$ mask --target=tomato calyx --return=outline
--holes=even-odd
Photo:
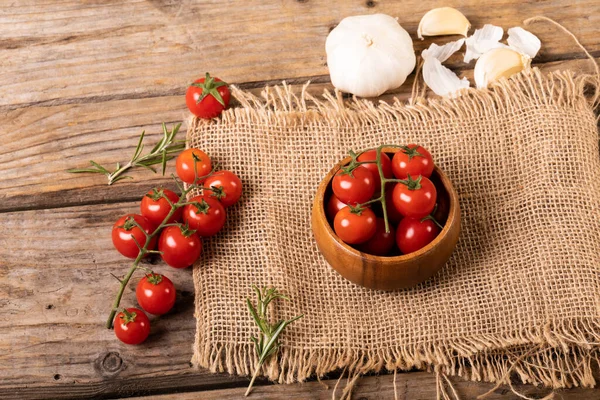
[[[436,203],[432,212],[428,215],[420,219],[420,221],[421,223],[427,220],[430,220],[442,230],[443,229],[443,225],[440,224],[439,221],[437,221],[433,215],[434,215],[437,210],[438,206],[438,204]]]
[[[208,214],[210,207],[210,206],[203,198],[200,202],[196,201],[192,203],[196,208],[197,210],[197,212],[204,214]]]
[[[164,192],[165,191],[161,188],[162,189],[153,188],[151,192],[146,194],[145,196],[153,200],[154,201],[158,201],[162,198],[165,197]]]
[[[413,158],[418,156],[419,157],[423,157],[423,155],[419,152],[417,150],[418,146],[412,147],[413,148],[406,146],[401,146],[402,152],[408,156],[409,160],[409,162]]]
[[[135,322],[137,316],[137,312],[130,312],[125,308],[124,307],[121,311],[122,315],[119,316],[119,317],[125,325],[126,325],[132,322]]]
[[[362,213],[365,209],[366,208],[360,205],[352,206],[353,205],[348,205],[350,212],[359,216],[363,214]]]
[[[187,238],[196,233],[196,230],[190,229],[188,224],[187,221],[185,225],[179,224],[178,225],[180,229],[181,235]]]
[[[221,81],[215,81],[213,77],[212,78],[207,71],[205,77],[205,82],[195,82],[190,85],[191,86],[197,87],[202,89],[202,93],[196,102],[196,104],[200,103],[203,99],[209,95],[213,96],[224,108],[225,106],[224,100],[221,95],[217,89],[223,86],[228,86],[227,82]]]
[[[226,197],[226,194],[224,190],[224,186],[220,185],[218,186],[211,186],[210,188],[206,188],[206,190],[210,190],[211,192],[210,196],[215,198],[219,200]]]
[[[138,226],[138,225],[134,218],[130,216],[131,217],[127,217],[123,226],[122,227],[124,230],[129,231]]]
[[[152,272],[150,272],[150,273],[146,275],[147,281],[152,284],[154,285],[158,285],[163,280],[163,276],[160,274],[156,274]]]
[[[397,182],[407,186],[408,190],[417,190],[422,188],[421,183],[422,177],[420,174],[417,179],[413,179],[408,173],[406,180],[398,180]]]

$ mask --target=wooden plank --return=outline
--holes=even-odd
[[[386,375],[362,377],[358,381],[352,392],[352,398],[363,400],[395,399],[400,400],[427,400],[436,399],[437,391],[435,375],[425,372],[397,373],[395,385],[393,375]],[[279,385],[261,386],[254,389],[250,397],[265,400],[278,400],[283,398],[293,400],[309,399],[314,400],[330,400],[337,381],[332,379],[320,382],[315,381],[290,385]],[[246,387],[207,391],[200,393],[179,393],[152,397],[157,400],[184,400],[201,398],[205,400],[230,400],[242,398]],[[461,399],[473,399],[493,388],[493,384],[468,382],[457,378],[451,378],[454,388]],[[596,400],[598,396],[598,390],[577,388],[566,390],[556,390],[555,395],[557,399],[570,400]],[[550,390],[526,385],[514,385],[515,391],[530,398],[540,398],[548,394]],[[485,400],[517,400],[522,398],[510,391],[507,386],[503,386],[490,394]],[[346,379],[342,379],[336,391],[336,399],[340,396],[346,384]],[[448,387],[450,398],[454,398]]]
[[[177,287],[177,300],[174,310],[160,319],[152,318],[152,334],[143,346],[128,346],[120,343],[104,325],[119,284],[110,274],[125,275],[131,263],[113,249],[110,237],[111,224],[122,214],[137,211],[137,203],[114,204],[0,214],[0,356],[0,398],[124,396],[147,393],[151,390],[163,393],[173,387],[199,390],[248,383],[246,378],[209,374],[205,371],[197,371],[190,366],[195,326],[193,314],[194,292],[190,269],[177,270],[160,263],[155,266],[145,265],[168,275]],[[143,273],[138,273],[123,296],[123,306],[135,305],[135,284]]]
[[[27,1],[16,2],[4,8],[0,18],[0,57],[3,67],[0,83],[7,95],[0,96],[0,108],[11,109],[32,105],[56,105],[130,98],[162,97],[181,93],[189,81],[207,69],[234,83],[326,75],[324,44],[329,31],[345,16],[378,12],[393,15],[416,39],[416,29],[422,14],[440,4],[432,0],[403,2],[323,0],[306,1],[252,0],[242,2],[217,0],[195,3],[181,0],[161,1],[87,2],[54,0],[45,2]],[[443,4],[460,8],[476,28],[488,23],[497,24],[507,28],[521,24],[525,18],[541,14],[554,18],[573,30],[585,46],[597,56],[600,46],[596,39],[600,5],[594,0],[579,1],[567,6],[560,0],[547,1],[542,3],[511,0],[499,0],[482,7],[480,2],[451,0]],[[567,36],[546,24],[534,28],[545,44],[537,61],[543,62],[570,59],[581,54]],[[437,38],[415,41],[415,49],[419,52]]]
[[[0,150],[0,212],[137,200],[144,192],[156,185],[174,186],[169,176],[174,170],[171,161],[165,178],[145,170],[131,172],[134,181],[122,181],[108,188],[105,176],[89,174],[70,174],[65,171],[70,168],[87,167],[90,159],[111,167],[118,161],[126,162],[135,148],[140,132],[145,129],[147,143],[151,144],[157,141],[161,133],[160,123],[165,122],[170,126],[189,117],[182,95],[152,98],[116,100],[99,103],[70,104],[48,107],[39,106],[9,111],[3,121],[3,144]],[[544,70],[570,69],[590,73],[594,70],[590,60],[571,60],[538,65]],[[394,96],[404,100],[408,99],[413,80],[411,76],[406,85],[381,97],[385,101],[391,101]],[[329,83],[313,83],[310,88],[311,93],[317,95],[332,87]],[[462,70],[461,76],[472,76],[472,70]],[[248,89],[258,95],[262,88]],[[180,137],[185,135],[185,121]]]

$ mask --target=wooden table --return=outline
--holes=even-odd
[[[0,168],[0,398],[105,398],[164,394],[166,398],[239,399],[249,378],[215,374],[190,368],[194,330],[193,305],[194,293],[190,270],[174,271],[159,263],[154,269],[168,272],[179,289],[176,310],[159,321],[148,341],[140,347],[122,345],[103,325],[118,285],[111,274],[123,275],[130,265],[111,247],[110,226],[122,214],[136,211],[142,194],[155,185],[174,186],[168,179],[145,170],[132,172],[134,179],[108,187],[102,175],[69,175],[67,168],[86,166],[90,158],[104,165],[128,160],[143,129],[152,143],[159,137],[161,121],[169,125],[189,119],[183,95],[189,82],[209,71],[240,87],[258,92],[260,87],[286,80],[290,83],[314,82],[311,91],[317,93],[330,86],[323,43],[328,33],[344,16],[380,12],[396,16],[414,38],[421,15],[441,3],[433,1],[249,0],[244,1],[132,0],[127,1],[23,0],[3,3],[0,13],[0,108],[2,116]],[[520,24],[523,19],[540,14],[550,16],[570,28],[596,59],[600,57],[598,0],[536,2],[532,1],[496,0],[483,5],[475,1],[447,1],[464,12],[476,28],[490,22],[507,28]],[[569,68],[585,72],[592,72],[592,64],[565,34],[544,23],[530,27],[541,39],[544,47],[534,63],[545,70]],[[285,386],[260,383],[254,398],[329,398],[336,379]],[[435,378],[424,371],[398,374],[395,386],[399,399],[434,398]],[[393,375],[363,377],[355,390],[356,399],[394,398]],[[452,379],[463,398],[472,398],[493,386]],[[564,399],[598,399],[600,394],[592,390],[559,391]],[[465,66],[455,54],[448,64],[462,75],[471,76],[473,64]],[[516,399],[510,391],[501,387],[489,399]],[[522,393],[533,395],[548,392],[527,386],[517,386]],[[407,98],[413,78],[393,94]],[[125,292],[124,305],[135,302],[132,288]],[[417,53],[433,42],[414,40]]]

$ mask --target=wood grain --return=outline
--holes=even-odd
[[[153,322],[153,333],[146,345],[135,347],[122,345],[102,326],[118,284],[109,274],[123,275],[130,264],[114,251],[108,235],[117,216],[138,210],[136,202],[145,191],[158,184],[174,188],[169,178],[143,171],[132,171],[134,179],[108,188],[104,176],[67,174],[65,169],[86,166],[91,158],[103,164],[127,161],[142,130],[146,130],[149,143],[158,139],[161,121],[170,125],[189,118],[182,96],[188,83],[207,70],[256,94],[266,84],[275,84],[283,79],[300,85],[310,78],[314,95],[330,87],[323,44],[328,33],[344,16],[380,12],[396,16],[414,38],[419,18],[428,10],[439,5],[436,1],[248,0],[243,2],[231,0],[129,0],[125,1],[25,0],[3,5],[0,15],[1,117],[0,180],[0,398],[108,398],[184,392],[171,398],[239,398],[248,379],[193,370],[189,364],[194,333],[192,271],[175,271],[158,262],[154,269],[167,274],[179,288],[175,312]],[[483,6],[478,1],[452,1],[443,4],[462,9],[476,28],[490,22],[508,28],[533,15],[546,15],[559,21],[571,30],[599,61],[600,45],[597,38],[600,15],[600,2],[584,0],[567,5],[562,1],[528,2],[497,0]],[[592,65],[568,37],[551,26],[541,24],[530,27],[541,39],[544,47],[534,63],[545,70],[568,69],[592,73]],[[255,389],[255,398],[329,398],[335,382],[329,381],[330,391],[315,382],[289,386],[271,385]],[[400,399],[432,398],[436,392],[434,376],[420,372],[397,375]],[[357,398],[393,398],[392,376],[361,378],[355,392]],[[455,381],[458,392],[468,399],[486,391],[491,385]],[[599,393],[595,390],[558,391],[558,399],[596,399]],[[386,101],[409,98],[412,76],[403,87],[379,98]],[[448,63],[463,76],[471,77],[473,64],[464,65],[457,54]],[[417,53],[433,42],[444,42],[455,38],[414,40]],[[514,399],[514,395],[501,388],[489,399]],[[517,389],[531,396],[547,392],[526,386]],[[132,285],[124,295],[124,304],[135,304]]]
[[[360,378],[353,390],[353,398],[360,400],[377,400],[386,399],[409,400],[428,400],[435,399],[437,394],[435,375],[425,372],[397,373],[395,385],[393,375],[372,376]],[[337,380],[331,379],[320,382],[310,382],[292,385],[272,385],[255,388],[250,399],[273,400],[285,399],[296,400],[306,399],[317,400],[330,400]],[[180,393],[160,396],[156,396],[155,400],[184,400],[201,398],[205,400],[227,400],[240,399],[244,392],[245,388],[234,388],[198,393]],[[473,399],[493,388],[493,384],[467,382],[455,378],[451,378],[454,388],[461,399]],[[581,400],[598,398],[598,391],[591,389],[578,389],[555,391],[555,399],[568,400]],[[536,388],[529,385],[514,385],[516,391],[531,398],[540,398],[549,393],[547,389]],[[499,388],[489,395],[485,400],[517,400],[521,398],[506,388]],[[336,391],[336,396],[340,396],[346,383],[346,379],[342,379]]]
[[[439,5],[436,1],[414,1],[410,2],[321,0],[299,1],[289,0],[249,1],[218,0],[195,2],[185,0],[104,2],[100,1],[83,2],[71,1],[23,1],[14,3],[3,10],[0,25],[3,40],[0,51],[3,67],[0,84],[8,95],[0,97],[0,107],[11,109],[34,105],[56,105],[130,98],[163,97],[182,93],[187,83],[207,69],[233,83],[327,75],[324,45],[327,34],[345,16],[379,12],[398,17],[400,23],[416,39],[416,29],[422,14]],[[482,8],[481,2],[449,0],[443,5],[458,7],[476,28],[490,22],[507,28],[521,24],[525,18],[541,14],[554,18],[573,30],[585,46],[598,57],[600,49],[596,34],[600,7],[596,0],[579,1],[566,7],[563,1],[553,0],[542,3],[501,0]],[[537,61],[542,62],[570,59],[581,53],[565,35],[546,25],[535,28],[545,44]],[[432,39],[414,41],[418,53],[430,44]]]

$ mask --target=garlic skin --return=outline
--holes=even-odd
[[[423,16],[419,24],[417,33],[419,38],[423,40],[423,36],[431,36],[450,35],[457,34],[466,36],[471,26],[467,18],[459,11],[450,7],[443,7],[430,10]]]
[[[403,84],[408,76],[415,68],[416,58],[412,40],[408,34],[393,17],[383,14],[373,14],[344,18],[335,29],[331,31],[326,41],[327,62],[332,83],[337,89],[362,97],[373,97],[378,96],[388,90],[397,88]]]
[[[541,42],[539,38],[530,32],[520,27],[513,27],[508,30],[508,37],[507,42],[509,47],[521,53],[526,55],[531,58],[535,57],[539,51],[541,47]]]
[[[503,77],[508,77],[530,67],[531,58],[524,54],[510,48],[496,48],[487,52],[480,57],[475,65],[474,74],[475,81],[478,88],[483,88]]]
[[[424,80],[428,87],[432,89],[437,95],[444,96],[449,96],[453,97],[457,91],[464,88],[468,88],[470,84],[467,78],[460,79],[453,71],[442,65],[442,62],[446,61],[449,57],[461,48],[466,39],[460,39],[460,40],[448,43],[440,47],[434,43],[427,49],[422,51],[421,55],[424,61],[422,71]]]
[[[506,47],[506,45],[500,43],[504,33],[503,28],[489,24],[486,24],[480,29],[475,30],[474,34],[470,36],[466,39],[466,51],[463,61],[468,64],[472,59],[477,59],[484,53],[495,48]]]

